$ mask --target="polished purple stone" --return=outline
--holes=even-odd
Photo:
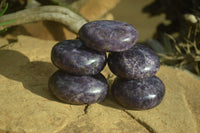
[[[51,59],[54,65],[63,70],[71,74],[76,75],[94,75],[100,72],[104,67],[106,63],[106,54],[105,52],[101,52],[90,49],[84,46],[81,41],[77,39],[78,40],[68,40],[61,42],[57,43],[52,49],[51,55]]]
[[[90,76],[77,76],[71,75],[63,71],[59,70],[58,69],[49,79],[49,88],[56,97],[62,101],[71,104],[89,104],[101,102],[106,97],[108,89],[108,85],[106,80],[104,76],[101,74],[94,75]]]
[[[165,87],[163,83],[158,77],[154,76],[152,77],[142,79],[128,80],[117,78],[115,80],[112,86],[112,93],[117,102],[123,106],[128,109],[141,110],[151,109],[161,103],[165,93]]]
[[[126,51],[120,52],[113,52],[109,54],[108,59],[108,65],[110,69],[113,73],[121,78],[130,79],[137,79],[141,78],[150,77],[156,74],[160,66],[160,64],[158,56],[149,48],[139,44],[136,44],[130,49]]]
[[[106,20],[101,20],[97,21],[93,21],[86,24],[82,26],[78,33],[79,37],[84,43],[87,46],[93,49],[100,51],[108,51],[117,52],[127,50],[133,46],[136,42],[138,37],[138,34],[136,30],[132,25],[122,22],[118,21]]]

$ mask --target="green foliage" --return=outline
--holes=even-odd
[[[6,3],[6,5],[2,12],[0,12],[0,17],[4,15],[8,8],[8,3]],[[0,26],[9,24],[14,22],[15,21],[17,20],[15,19],[10,21],[0,23]],[[3,29],[5,30],[0,31],[0,33],[7,31],[7,29]]]
[[[0,12],[0,17],[3,16],[3,15],[6,11],[8,7],[8,3],[6,3],[6,5],[2,12]]]

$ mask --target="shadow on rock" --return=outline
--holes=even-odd
[[[107,106],[108,107],[122,110],[123,108],[121,105],[117,104],[116,100],[114,98],[111,94],[108,94],[104,101],[103,101],[98,104],[104,105],[102,106]]]
[[[17,51],[11,50],[0,50],[0,61],[1,59],[0,68],[0,74],[12,80],[21,81],[24,87],[37,95],[41,96],[50,100],[61,102],[52,94],[48,88],[48,81],[49,77],[58,69],[52,64],[47,62],[39,61],[34,61],[30,62],[29,58],[23,54]],[[110,107],[112,108],[121,109],[122,107],[116,103],[115,99],[112,96],[110,91],[105,100],[99,103],[100,104],[104,106]],[[108,81],[109,85],[111,85],[113,81],[109,80]]]
[[[122,109],[123,107],[117,103],[115,99],[111,93],[111,88],[114,78],[109,78],[109,75],[107,78],[107,81],[109,85],[109,89],[108,93],[106,97],[103,101],[98,104],[100,104],[104,106],[105,106],[117,109]]]
[[[48,88],[48,80],[52,73],[56,71],[56,67],[54,67],[51,63],[39,61],[36,61],[30,62],[28,57],[17,51],[11,50],[0,50],[0,61],[1,59],[0,68],[0,74],[10,79],[22,82],[24,87],[34,93],[50,100],[58,101],[55,96],[52,95]]]

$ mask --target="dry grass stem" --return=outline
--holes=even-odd
[[[163,37],[163,46],[165,50],[166,54],[161,53],[157,53],[160,58],[161,63],[168,64],[184,69],[187,69],[197,74],[198,75],[200,75],[200,48],[196,45],[198,45],[197,36],[198,30],[192,30],[192,27],[189,31],[187,38],[185,38],[185,42],[177,43],[175,39],[170,35],[166,34]],[[169,48],[169,47],[173,49],[174,47],[175,51],[174,52],[170,49]],[[191,36],[193,36],[194,40],[190,40]],[[171,42],[169,40],[170,38]]]

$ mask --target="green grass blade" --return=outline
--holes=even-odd
[[[0,33],[6,32],[7,30],[8,29],[4,29],[0,31]]]
[[[5,13],[8,7],[8,3],[6,3],[6,5],[2,12],[0,12],[0,17]]]
[[[15,19],[13,20],[12,20],[5,22],[0,23],[0,26],[9,24],[14,22],[15,21],[17,20]]]

